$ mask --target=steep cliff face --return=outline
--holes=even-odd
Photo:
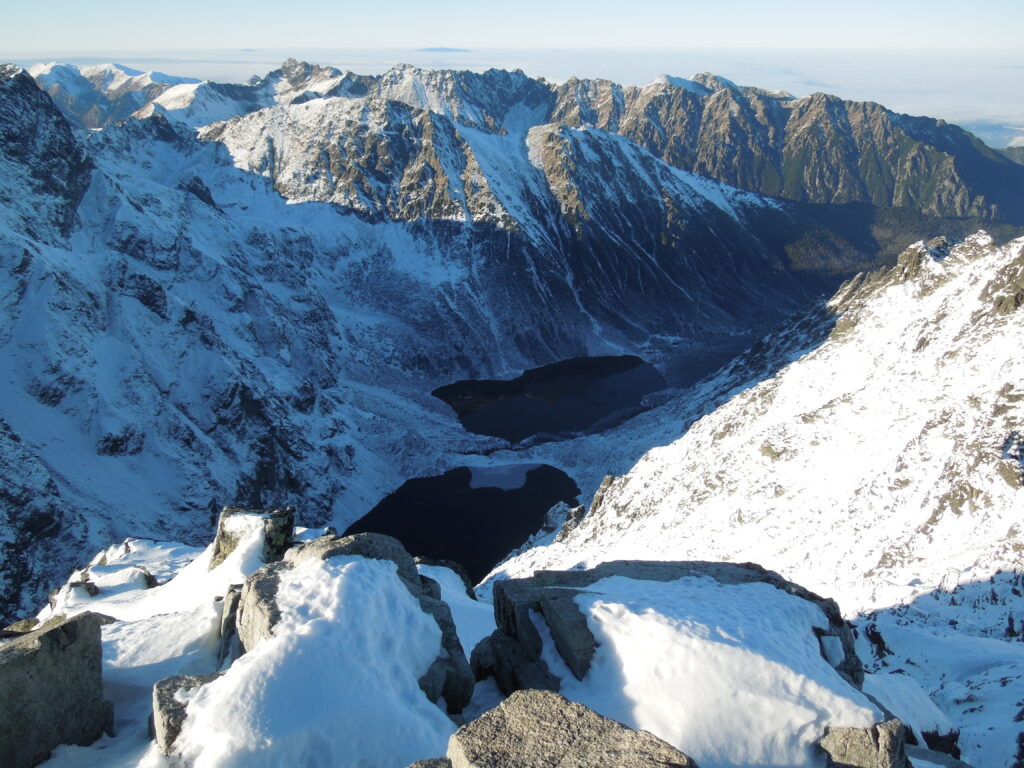
[[[0,196],[0,204],[7,210],[12,229],[33,239],[49,241],[66,237],[74,226],[76,209],[89,182],[90,164],[65,119],[47,96],[41,92],[27,73],[10,65],[0,65],[0,165],[4,178]],[[18,247],[12,242],[10,248]]]
[[[974,216],[1024,222],[1024,206],[1018,193],[1022,176],[1007,159],[958,127],[937,120],[896,114],[875,103],[846,101],[820,92],[803,98],[738,85],[705,73],[690,81],[666,77],[642,88],[625,88],[606,81],[572,81],[559,88],[553,118],[571,125],[593,125],[626,135],[671,165],[761,193],[815,203],[867,202],[879,206],[907,207],[936,216]]]

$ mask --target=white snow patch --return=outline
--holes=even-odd
[[[488,487],[506,490],[514,490],[520,488],[525,484],[527,473],[541,466],[539,463],[525,464],[499,465],[489,466],[470,466],[471,476],[469,486],[474,489]]]
[[[480,641],[496,630],[496,623],[493,606],[488,602],[470,597],[461,578],[451,569],[440,566],[419,565],[418,569],[421,574],[433,579],[440,584],[443,601],[449,605],[456,630],[467,658],[471,656],[473,650]]]
[[[940,710],[916,681],[904,671],[865,675],[863,687],[864,692],[878,700],[883,706],[892,712],[914,731],[919,744],[924,744],[923,732],[927,731],[947,733],[955,728],[952,721]]]

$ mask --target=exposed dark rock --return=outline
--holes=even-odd
[[[447,754],[453,768],[593,768],[597,766],[615,766],[619,768],[696,768],[696,763],[688,756],[646,731],[636,731],[552,692],[535,690],[518,691],[500,705],[458,730],[450,739]]]
[[[930,750],[947,754],[954,758],[959,759],[961,754],[958,742],[959,742],[960,731],[955,729],[945,733],[941,733],[936,731],[923,731],[922,734],[926,745]]]
[[[263,528],[264,542],[262,556],[263,562],[270,563],[280,560],[290,545],[294,532],[295,511],[293,507],[286,507],[278,509],[255,509],[226,506],[222,509],[218,523],[213,555],[210,564],[211,570],[219,565],[234,551],[242,537],[250,531],[254,525],[259,525]]]
[[[220,674],[208,674],[204,675],[184,675],[165,678],[155,684],[153,690],[153,731],[157,746],[164,755],[172,755],[174,742],[179,735],[186,717],[187,698],[182,695],[218,678]]]
[[[459,639],[448,605],[440,600],[425,593],[419,596],[419,602],[422,609],[433,616],[442,632],[442,646],[444,653],[438,656],[419,683],[429,699],[433,701],[444,698],[449,714],[460,713],[471,700],[474,686],[474,677]]]
[[[84,613],[0,643],[0,710],[4,713],[0,720],[0,764],[6,768],[28,768],[44,761],[55,747],[61,744],[88,745],[112,725],[112,704],[103,699],[101,629],[105,617]]]
[[[421,575],[420,578],[423,593],[431,598],[438,600],[442,600],[442,593],[440,585],[437,581],[428,577]]]
[[[433,759],[419,760],[411,764],[408,768],[452,768],[452,762],[446,758],[431,758]]]
[[[552,588],[542,590],[540,596],[540,610],[550,630],[557,649],[569,668],[578,679],[582,680],[588,670],[597,645],[596,641],[588,626],[586,618],[573,600],[579,591],[571,589],[564,590]]]
[[[865,728],[829,728],[819,743],[827,758],[827,765],[839,768],[912,768],[906,754],[904,725],[898,720],[890,720]]]
[[[494,677],[501,691],[508,696],[519,690],[529,689],[558,691],[560,687],[559,680],[551,674],[543,660],[537,654],[529,653],[517,639],[497,630],[481,641],[472,652],[472,669],[476,679],[481,680],[487,677]]]
[[[0,162],[6,174],[15,175],[21,200],[7,200],[4,190],[0,190],[0,205],[10,205],[13,211],[23,210],[22,220],[28,232],[43,240],[52,240],[51,230],[59,237],[66,237],[74,225],[77,208],[88,186],[92,165],[64,117],[46,94],[42,92],[26,72],[10,65],[0,65]],[[15,205],[31,198],[31,206]]]
[[[248,577],[242,588],[236,619],[237,636],[244,651],[250,651],[260,642],[270,637],[273,629],[281,618],[276,599],[280,572],[289,566],[281,561],[263,566]]]
[[[237,614],[241,602],[242,584],[230,586],[223,600],[219,634],[220,644],[218,654],[218,666],[223,665],[226,660],[232,660],[241,654],[242,647],[237,630]]]

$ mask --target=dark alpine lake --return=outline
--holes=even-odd
[[[463,380],[435,389],[432,394],[452,406],[466,430],[479,434],[501,437],[514,443],[532,436],[543,435],[551,437],[590,430],[601,422],[624,418],[639,410],[645,395],[666,388],[665,380],[654,366],[635,356],[604,356],[575,358],[528,370],[518,377],[510,380]]]
[[[580,492],[575,482],[561,470],[542,464],[522,464],[496,467],[459,467],[438,476],[410,479],[345,531],[346,535],[362,532],[377,532],[396,537],[412,555],[436,559],[449,559],[462,564],[474,582],[480,582],[492,568],[540,528],[548,510],[559,502],[575,505]]]

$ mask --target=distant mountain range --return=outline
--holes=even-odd
[[[936,216],[975,217],[1024,225],[1024,204],[1018,191],[1024,186],[1024,172],[1009,153],[994,151],[966,131],[937,119],[899,115],[875,103],[846,101],[820,92],[797,100],[787,93],[740,86],[707,72],[688,80],[665,76],[643,87],[624,87],[609,81],[571,79],[560,86],[501,69],[482,73],[423,70],[403,65],[375,78],[289,60],[278,69],[245,85],[198,82],[108,65],[82,68],[56,64],[34,66],[31,73],[74,124],[94,128],[135,115],[161,114],[194,127],[239,116],[268,107],[337,96],[393,101],[441,114],[462,125],[491,133],[520,133],[536,126],[595,127],[630,139],[670,165],[752,191],[798,201],[833,204],[859,202],[884,207],[901,207]]]

